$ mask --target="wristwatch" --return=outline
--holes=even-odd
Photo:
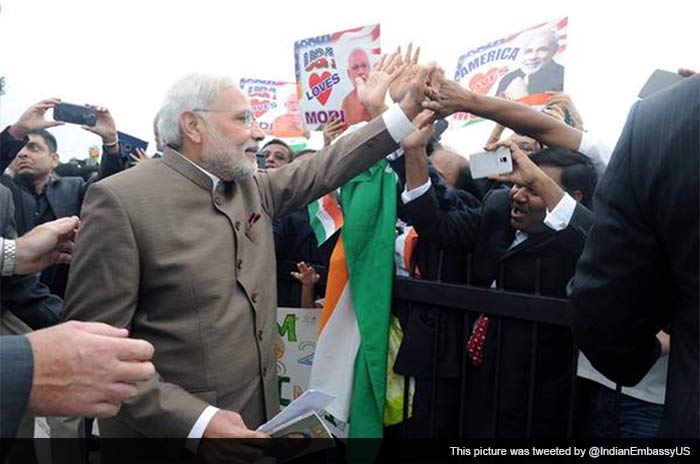
[[[14,274],[15,267],[16,251],[16,244],[15,240],[2,239],[2,263],[0,267],[0,274],[3,276],[10,276]]]

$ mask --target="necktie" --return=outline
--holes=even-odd
[[[472,364],[475,367],[479,367],[483,361],[484,353],[485,339],[489,323],[489,318],[482,314],[477,321],[467,343],[468,354]]]

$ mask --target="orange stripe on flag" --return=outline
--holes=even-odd
[[[319,334],[323,329],[337,305],[339,300],[348,281],[348,275],[342,236],[337,242],[330,259],[329,268],[329,273],[327,281],[324,307],[323,307],[319,329]]]
[[[343,216],[335,197],[333,193],[322,196],[322,205],[323,209],[327,212],[332,219],[334,223],[336,230],[342,226],[343,220]]]

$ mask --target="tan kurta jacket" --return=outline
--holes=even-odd
[[[185,438],[207,404],[239,412],[248,426],[253,429],[276,413],[279,407],[273,341],[276,334],[276,265],[271,223],[274,218],[300,208],[352,178],[398,147],[380,118],[346,136],[308,160],[261,172],[212,193],[212,179],[171,149],[162,157],[94,184],[88,192],[83,209],[82,226],[76,242],[65,303],[64,319],[99,321],[130,329],[132,337],[146,339],[155,346],[154,361],[159,378],[141,385],[138,397],[124,405],[116,418],[100,421],[101,435],[109,437],[149,436]],[[249,219],[261,215],[255,223]]]

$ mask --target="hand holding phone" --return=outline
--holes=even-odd
[[[471,173],[473,179],[485,178],[490,176],[509,173],[513,170],[512,157],[510,148],[502,146],[494,151],[488,151],[472,154],[469,159],[469,166]]]
[[[54,120],[91,127],[96,125],[98,117],[97,112],[95,108],[67,103],[59,103],[54,107],[53,114]]]

